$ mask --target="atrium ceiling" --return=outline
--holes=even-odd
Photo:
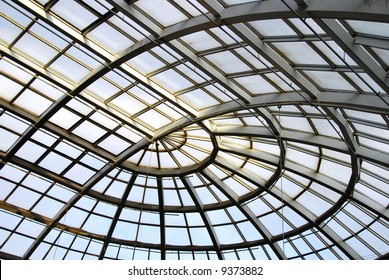
[[[0,259],[167,259],[171,260],[206,259],[386,259],[389,250],[389,1],[345,0],[269,0],[265,1],[223,0],[0,0]]]

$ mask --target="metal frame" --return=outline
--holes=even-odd
[[[361,171],[361,161],[370,162],[389,169],[388,154],[370,148],[360,144],[351,124],[340,109],[352,109],[378,114],[389,115],[389,80],[387,72],[373,59],[364,46],[389,49],[384,40],[357,35],[354,39],[342,25],[341,20],[361,20],[389,22],[389,13],[380,1],[367,10],[362,1],[349,0],[314,1],[309,3],[298,1],[266,1],[236,5],[226,8],[216,1],[206,0],[198,1],[208,12],[163,29],[146,15],[123,1],[107,0],[114,8],[95,24],[100,24],[119,11],[152,34],[114,56],[85,36],[90,30],[84,30],[82,36],[49,12],[55,1],[50,1],[45,10],[26,0],[12,1],[23,9],[86,48],[105,62],[77,84],[72,85],[10,49],[0,45],[0,55],[14,61],[65,90],[67,94],[56,101],[39,117],[0,99],[0,107],[24,119],[32,124],[6,153],[0,153],[0,169],[10,162],[63,185],[77,192],[52,219],[42,218],[30,211],[2,202],[0,208],[46,224],[45,228],[21,258],[28,260],[52,229],[56,228],[102,241],[103,246],[98,257],[103,259],[109,243],[115,243],[161,250],[161,259],[166,259],[166,251],[174,250],[215,251],[219,259],[224,259],[223,251],[233,249],[268,244],[279,259],[288,258],[276,242],[299,234],[310,228],[315,228],[333,242],[349,259],[363,258],[325,223],[346,203],[351,201],[369,210],[380,219],[389,221],[389,210],[373,200],[355,192]],[[385,91],[369,93],[330,91],[320,88],[304,76],[301,71],[308,70],[324,70],[319,66],[291,65],[271,46],[271,42],[308,40],[304,38],[286,38],[260,39],[247,25],[248,21],[271,19],[293,19],[312,18],[325,32],[327,36],[311,39],[319,41],[333,40],[356,62],[357,67],[346,66],[342,69],[332,70],[347,73],[365,73]],[[250,47],[274,66],[265,72],[274,74],[286,83],[291,82],[289,92],[278,92],[257,96],[250,94],[234,82],[234,76],[226,76],[202,57],[207,55],[194,53],[180,38],[186,35],[227,25],[242,41],[236,41],[235,47]],[[167,46],[209,78],[205,83],[211,85],[217,83],[230,92],[232,101],[198,110],[182,101],[177,93],[170,92],[151,79],[123,63],[158,46]],[[119,69],[138,83],[171,104],[187,115],[155,131],[135,121],[135,117],[116,114],[100,101],[81,93],[90,85],[114,69]],[[121,122],[142,133],[146,137],[116,156],[77,136],[49,122],[50,118],[75,97],[87,102]],[[43,168],[32,164],[16,156],[17,151],[40,129],[45,129],[60,137],[104,158],[108,163],[85,183],[81,185]],[[150,144],[195,123],[210,135],[213,150],[206,159],[196,164],[178,169],[160,169],[144,167],[128,162],[128,158],[140,151],[148,149]],[[285,153],[290,143],[306,144],[339,152],[350,156],[351,175],[348,184],[342,184],[331,178],[318,174],[313,174],[311,170],[286,160]],[[319,183],[341,194],[341,198],[327,211],[320,216],[316,216],[302,204],[270,187],[282,176],[285,170]],[[243,204],[263,192],[268,193],[294,210],[307,220],[306,225],[286,233],[284,237],[272,235],[249,208]],[[61,220],[84,194],[118,206],[106,236],[100,236],[61,224]],[[145,244],[114,239],[112,234],[124,206],[136,209],[158,211],[160,220],[161,244]],[[276,114],[268,109],[273,106],[292,105],[317,107],[323,118],[333,121],[339,130],[339,139],[295,131],[281,129]],[[198,211],[204,222],[214,246],[192,246],[180,248],[166,244],[164,212],[175,212]],[[235,205],[262,235],[265,239],[241,244],[221,245],[206,211]],[[92,187],[116,168],[128,169],[132,174],[122,198],[118,199],[93,191]],[[281,152],[278,158],[250,150],[228,145],[217,139],[222,136],[247,137],[275,139]],[[157,210],[154,205],[130,202],[127,198],[137,177],[144,175],[156,176],[159,202]],[[162,181],[163,177],[179,177],[196,205],[188,207],[165,206]],[[259,177],[254,176],[233,162],[229,162],[217,155],[220,151],[253,159],[277,167],[273,175],[263,186]],[[201,174],[221,191],[229,200],[216,206],[203,204],[194,186],[186,176],[197,173]],[[241,198],[229,190],[228,186],[209,169],[209,165],[219,166],[233,174],[237,174],[258,187],[258,191]],[[233,127],[215,126],[211,119],[247,110],[264,119],[267,125],[262,127],[249,126]],[[1,258],[18,258],[2,252]],[[236,75],[249,76],[254,73],[239,73]]]

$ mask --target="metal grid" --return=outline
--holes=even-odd
[[[380,259],[388,257],[389,247],[389,77],[389,9],[386,1],[341,0],[317,1],[272,0],[268,1],[194,0],[123,1],[117,0],[51,0],[45,1],[1,0],[0,8],[0,257],[6,259]]]

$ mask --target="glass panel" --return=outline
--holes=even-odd
[[[50,10],[55,13],[76,27],[80,30],[84,29],[86,27],[93,22],[98,19],[95,15],[74,1],[58,1]]]

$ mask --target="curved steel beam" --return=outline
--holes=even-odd
[[[327,226],[322,222],[331,216],[327,211],[319,217],[312,213],[311,211],[291,197],[284,193],[280,190],[276,188],[268,188],[264,187],[257,183],[259,177],[242,169],[236,164],[227,161],[219,160],[217,164],[228,170],[237,174],[243,178],[256,185],[264,191],[268,193],[277,199],[284,202],[284,204],[288,206],[295,211],[302,217],[307,220],[310,225],[315,227],[333,241],[349,258],[354,259],[360,259],[360,256],[343,240],[333,231]],[[273,242],[277,240],[282,240],[283,234],[272,237]],[[303,226],[300,231],[306,230]]]
[[[267,229],[256,217],[249,207],[243,206],[239,203],[239,197],[233,192],[231,190],[228,186],[215,175],[210,169],[206,168],[200,173],[213,184],[225,195],[231,200],[234,204],[246,217],[264,238],[278,258],[282,260],[287,259],[287,258],[281,248],[278,244],[272,241],[272,237],[270,233]]]

